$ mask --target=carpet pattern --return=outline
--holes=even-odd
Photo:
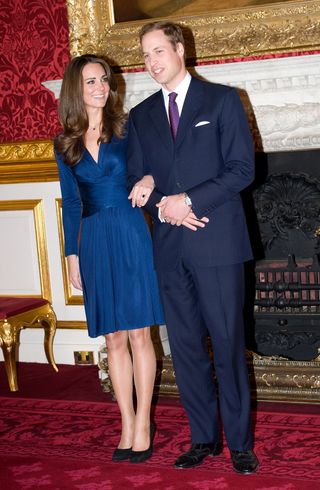
[[[295,490],[320,488],[320,413],[299,413],[260,411],[254,414],[255,436],[255,450],[262,465],[257,473],[249,476],[239,475],[232,470],[229,453],[226,447],[220,456],[207,458],[201,466],[190,470],[176,470],[172,465],[177,456],[189,448],[189,433],[187,419],[181,406],[158,404],[155,408],[154,419],[157,427],[153,457],[143,465],[133,465],[129,463],[111,463],[111,455],[119,440],[120,420],[116,403],[110,402],[102,403],[1,397],[0,414],[0,488],[7,490],[32,490],[36,488],[47,490],[107,490],[136,488],[146,490],[209,490],[213,489],[222,490]]]

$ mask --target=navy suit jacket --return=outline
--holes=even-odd
[[[192,77],[181,114],[176,140],[173,142],[161,90],[146,99],[131,110],[129,118],[128,177],[131,186],[144,175],[151,174],[155,182],[155,187],[145,208],[153,217],[154,227],[153,231],[154,249],[156,267],[160,269],[174,269],[181,257],[192,256],[195,263],[200,266],[214,266],[240,263],[253,258],[240,192],[252,182],[254,177],[254,156],[252,140],[246,116],[235,88],[211,83]],[[205,227],[194,232],[183,226],[178,227],[158,221],[158,209],[155,205],[164,196],[181,193],[186,192],[192,200],[192,209],[199,219],[205,215],[211,220]]]

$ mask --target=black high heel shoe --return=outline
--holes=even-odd
[[[121,449],[117,448],[116,448],[113,453],[112,457],[112,461],[117,462],[125,461],[126,460],[130,459],[132,452],[132,448]]]
[[[153,451],[153,442],[155,431],[155,427],[153,423],[151,423],[150,426],[150,443],[149,447],[145,450],[140,451],[136,451],[132,450],[131,452],[130,461],[132,463],[140,463],[144,462],[149,459],[152,455]]]

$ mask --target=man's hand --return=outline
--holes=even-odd
[[[175,225],[180,226],[185,218],[188,216],[191,211],[191,206],[188,206],[185,202],[185,193],[173,195],[164,198],[156,205],[160,210],[160,214],[163,219],[168,223]]]
[[[138,206],[139,207],[144,206],[147,202],[155,186],[154,180],[152,175],[145,175],[141,180],[136,183],[132,189],[130,194],[127,198],[132,200],[132,207]]]
[[[182,225],[188,228],[193,231],[197,231],[198,228],[204,228],[205,226],[209,221],[208,217],[204,217],[200,219],[197,218],[193,212],[190,212],[188,216],[182,221]]]
[[[82,290],[82,285],[80,275],[80,271],[78,257],[77,255],[69,255],[67,258],[68,269],[68,273],[71,284],[77,289]]]

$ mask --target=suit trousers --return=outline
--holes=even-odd
[[[212,443],[221,440],[220,416],[229,449],[243,451],[252,449],[250,394],[248,374],[245,356],[245,346],[243,316],[244,288],[244,268],[242,263],[212,267],[199,267],[192,260],[183,258],[175,270],[158,270],[160,288],[163,302],[174,369],[182,403],[188,416],[191,432],[192,443]],[[211,338],[217,387],[214,382],[212,364],[208,350],[208,333]]]

